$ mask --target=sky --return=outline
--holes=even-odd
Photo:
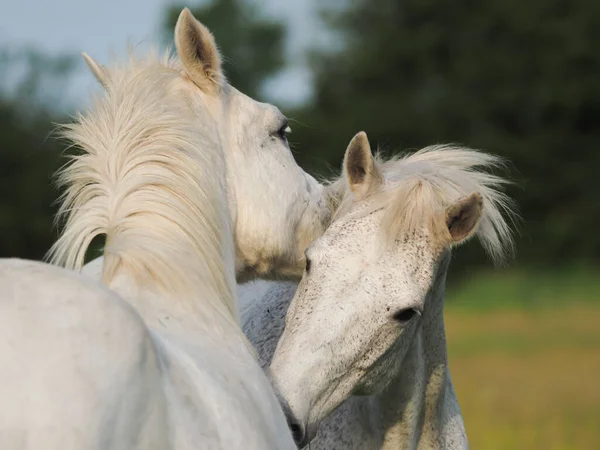
[[[0,46],[9,48],[32,47],[49,54],[78,54],[85,51],[100,63],[109,61],[111,54],[124,54],[128,43],[160,43],[161,22],[165,8],[175,2],[164,0],[14,0],[3,2],[0,15]],[[269,100],[284,105],[298,104],[307,99],[311,92],[311,78],[302,56],[303,50],[317,39],[321,31],[315,19],[314,4],[311,0],[254,0],[267,15],[285,20],[289,25],[287,48],[288,68],[266,84],[265,92]],[[69,86],[64,96],[69,104],[76,106],[84,104],[89,92],[96,87],[96,82],[81,60],[76,71],[69,80]],[[204,0],[194,0],[186,3],[193,7]]]

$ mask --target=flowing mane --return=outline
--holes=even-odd
[[[199,282],[207,288],[207,297],[224,304],[231,315],[236,313],[235,299],[232,289],[234,281],[227,271],[227,263],[233,264],[234,252],[230,219],[227,207],[225,180],[225,165],[215,120],[209,111],[195,111],[183,95],[177,95],[177,83],[184,82],[179,62],[153,50],[146,58],[139,58],[131,55],[129,61],[108,69],[103,94],[96,99],[90,111],[76,116],[75,121],[62,127],[62,135],[81,151],[58,173],[58,182],[64,189],[58,218],[66,221],[61,236],[49,252],[49,259],[53,263],[74,269],[82,268],[87,248],[96,235],[105,234],[103,281],[109,283],[119,268],[125,267],[141,281],[150,279],[166,290],[183,293]]]
[[[503,165],[503,160],[496,156],[461,147],[446,145],[428,146],[410,155],[402,155],[386,160],[380,155],[376,156],[377,165],[383,176],[383,183],[375,187],[369,194],[371,205],[368,211],[360,211],[361,215],[380,208],[386,209],[382,224],[388,238],[394,239],[398,236],[426,226],[439,233],[446,225],[439,223],[440,212],[461,198],[475,192],[479,193],[483,200],[483,211],[476,233],[483,247],[495,263],[501,263],[515,251],[511,227],[517,219],[516,207],[514,203],[502,190],[509,181],[493,174],[489,171]],[[352,205],[352,197],[346,188],[339,185],[345,181],[342,177],[331,184],[332,191],[342,191],[341,199],[336,215],[346,214]]]

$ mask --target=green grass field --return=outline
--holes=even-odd
[[[451,372],[464,417],[471,447],[476,450],[537,450],[600,449],[600,272],[580,271],[571,273],[501,273],[497,275],[483,275],[453,290],[450,279],[445,315]]]

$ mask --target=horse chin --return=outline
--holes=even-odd
[[[298,263],[298,270],[301,277],[304,267],[304,253],[307,247],[324,234],[332,219],[332,213],[324,198],[320,198],[316,200],[307,202],[306,206],[301,213],[296,228],[296,259]]]
[[[297,443],[298,449],[302,449],[308,446],[315,438],[317,434],[318,430],[318,424],[309,424],[306,429],[306,433],[303,440],[302,441]]]

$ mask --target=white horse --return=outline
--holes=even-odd
[[[307,251],[306,270],[301,284],[262,282],[239,287],[244,330],[259,352],[262,366],[270,366],[272,379],[283,399],[298,445],[303,446],[316,436],[310,447],[314,449],[468,449],[464,425],[449,373],[443,319],[443,298],[451,248],[476,235],[495,261],[502,260],[512,249],[511,230],[505,218],[514,218],[512,203],[499,189],[507,182],[483,170],[500,164],[498,158],[468,149],[440,146],[427,148],[409,156],[384,162],[373,158],[366,136],[361,132],[350,143],[344,159],[344,176],[331,186],[343,198],[331,226]]]
[[[303,266],[303,251],[308,243],[322,233],[331,213],[321,198],[322,187],[296,165],[287,144],[288,121],[275,107],[255,102],[227,84],[221,71],[219,54],[210,32],[185,9],[176,24],[175,39],[180,61],[152,56],[107,69],[86,58],[105,90],[88,113],[66,127],[65,135],[82,151],[62,170],[61,181],[67,186],[61,209],[67,224],[51,253],[52,261],[71,269],[80,269],[88,246],[96,234],[107,235],[101,275],[104,286],[71,270],[30,261],[8,260],[0,261],[0,448],[5,449],[272,449],[295,448],[280,406],[239,325],[235,291],[236,275],[300,274]]]

